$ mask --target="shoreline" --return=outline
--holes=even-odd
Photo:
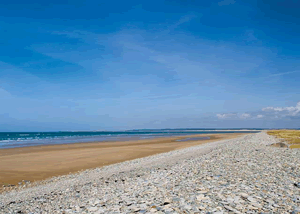
[[[93,142],[55,145],[51,145],[24,147],[5,149],[0,149],[0,186],[11,184],[16,185],[23,180],[32,182],[41,181],[56,176],[66,175],[70,173],[75,173],[83,170],[96,168],[126,161],[158,154],[215,141],[230,139],[249,134],[250,133],[228,133],[224,134],[201,134],[172,137],[162,137],[151,139],[140,140],[122,141]],[[182,139],[196,137],[207,137],[208,135],[211,139],[186,141],[175,141]]]
[[[27,188],[18,188],[9,192],[0,193],[0,213],[7,213],[152,213],[226,213],[230,212],[239,213],[296,213],[300,212],[299,201],[299,179],[300,150],[277,148],[270,146],[280,141],[274,137],[267,135],[265,132],[238,137],[233,139],[221,140],[177,150],[123,162],[64,176],[54,177]]]
[[[178,137],[187,135],[210,134],[216,134],[239,133],[256,133],[260,131],[256,130],[172,130],[150,131],[133,131],[121,132],[107,132],[106,135],[101,135],[102,132],[97,135],[89,135],[89,133],[98,133],[96,132],[90,132],[86,133],[88,135],[60,135],[60,133],[84,133],[86,132],[40,132],[42,133],[34,132],[20,132],[16,133],[10,132],[0,132],[0,150],[3,149],[17,148],[37,146],[53,145],[57,145],[79,143],[111,142],[118,141],[129,141],[136,140],[151,139],[163,137]],[[49,136],[54,133],[56,133],[56,135]],[[39,137],[40,135],[44,137]],[[47,137],[45,138],[45,134]]]

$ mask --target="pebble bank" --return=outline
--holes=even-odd
[[[280,141],[262,131],[261,133],[251,134],[234,139],[215,142],[192,147],[138,159],[91,170],[87,170],[76,174],[52,178],[40,185],[0,194],[0,213],[139,213],[204,213],[208,214],[235,213],[289,213],[296,214],[300,213],[300,149],[277,148],[269,146]]]

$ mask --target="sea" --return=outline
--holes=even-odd
[[[77,143],[90,142],[113,141],[123,141],[137,139],[135,140],[144,139],[148,139],[160,137],[165,137],[178,136],[200,134],[225,133],[248,133],[259,132],[259,129],[249,129],[245,130],[241,129],[232,129],[228,130],[222,129],[163,129],[147,130],[143,129],[141,130],[113,131],[69,131],[47,132],[0,132],[0,149],[14,148],[19,147],[37,146],[46,145],[64,144]]]

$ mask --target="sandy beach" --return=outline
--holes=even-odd
[[[0,193],[0,213],[113,213],[224,213],[300,213],[299,204],[300,200],[299,193],[300,184],[299,179],[300,150],[294,149],[271,147],[275,143],[281,142],[280,140],[263,132],[241,136],[231,139],[219,140],[215,139],[211,142],[136,159],[113,164],[99,168],[85,170],[80,172],[52,178],[25,188],[17,188],[13,190]],[[234,136],[225,135],[229,138]]]
[[[109,142],[83,143],[41,146],[18,148],[0,150],[0,185],[17,184],[23,180],[32,181],[40,181],[55,176],[63,175],[79,171],[103,166],[143,157],[175,150],[219,140],[235,138],[246,134],[242,133],[229,133],[227,134],[218,134],[192,135],[176,137],[165,137],[152,139],[127,141]],[[182,141],[184,142],[176,141],[189,137],[206,137],[209,136],[210,140]]]

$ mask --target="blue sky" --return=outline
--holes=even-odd
[[[45,131],[68,130],[119,130],[141,128],[190,128],[194,127],[213,128],[249,127],[270,128],[286,127],[297,129],[300,125],[300,24],[300,2],[295,0],[249,1],[228,0],[218,1],[196,1],[192,0],[178,1],[51,1],[12,1],[0,4],[0,131]]]

